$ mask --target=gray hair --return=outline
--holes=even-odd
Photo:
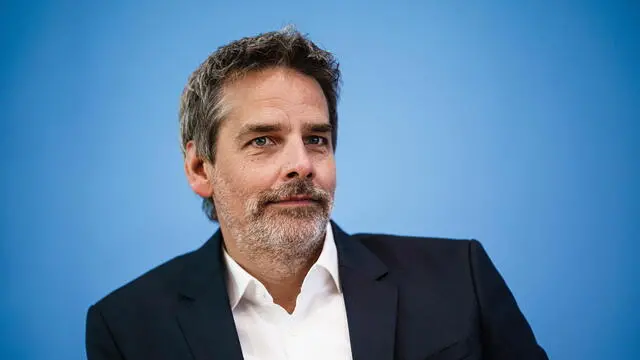
[[[205,60],[190,76],[181,97],[179,116],[182,153],[185,157],[187,143],[193,141],[196,148],[196,155],[206,161],[215,163],[217,134],[226,114],[222,106],[223,87],[241,78],[250,72],[262,70],[273,67],[287,67],[314,78],[322,88],[328,107],[330,123],[332,127],[332,141],[334,152],[337,144],[337,103],[339,96],[340,75],[339,64],[331,53],[320,48],[305,36],[300,33],[292,26],[288,26],[281,30],[260,34],[256,36],[243,38],[220,47]],[[211,198],[203,198],[202,209],[211,221],[217,221],[215,206]]]

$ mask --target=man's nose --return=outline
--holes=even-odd
[[[288,144],[286,148],[284,172],[285,180],[288,180],[298,178],[305,178],[312,179],[314,175],[313,170],[313,164],[308,152],[308,150],[302,140]]]

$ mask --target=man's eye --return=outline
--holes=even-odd
[[[269,145],[273,143],[272,140],[265,136],[261,137],[259,137],[252,140],[251,143],[251,144],[256,146],[261,147]]]
[[[326,145],[327,143],[327,139],[323,137],[319,136],[309,136],[307,139],[307,144],[314,145]]]

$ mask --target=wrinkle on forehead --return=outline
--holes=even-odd
[[[225,104],[224,107],[229,118],[249,120],[253,117],[260,117],[264,116],[274,121],[278,119],[290,122],[292,116],[306,119],[327,122],[329,118],[327,102],[321,87],[315,79],[288,68],[272,68],[264,70],[253,72],[225,87],[222,100]]]

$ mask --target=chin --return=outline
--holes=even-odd
[[[270,207],[270,216],[285,217],[291,219],[299,220],[304,221],[308,221],[312,222],[321,219],[328,218],[323,208],[319,205],[315,205],[313,206],[304,206],[286,207],[280,208]]]
[[[289,234],[293,236],[306,234],[306,236],[310,236],[317,235],[318,232],[323,232],[328,219],[325,215],[317,211],[311,213],[295,211],[280,211],[267,217],[268,223],[277,224],[276,228],[279,228],[281,232]]]

